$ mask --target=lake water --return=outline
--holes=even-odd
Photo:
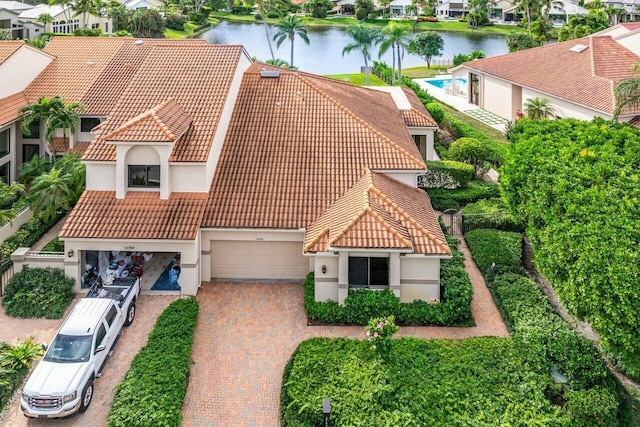
[[[342,48],[352,41],[344,32],[344,28],[331,27],[315,28],[310,27],[307,32],[311,44],[307,45],[297,36],[295,41],[294,64],[301,70],[322,75],[329,74],[355,73],[360,71],[360,67],[364,65],[362,54],[357,50],[342,57]],[[222,21],[199,37],[213,44],[240,44],[244,46],[249,55],[263,61],[270,59],[270,55],[263,24],[237,23]],[[473,50],[483,50],[487,57],[509,52],[503,37],[461,33],[439,32],[445,43],[442,55],[434,59],[452,59],[455,54],[469,53]],[[290,56],[290,45],[287,38],[277,50],[274,41],[272,43],[276,57],[289,62]],[[402,63],[403,68],[408,67],[423,66],[427,63],[419,57],[405,53]],[[389,50],[381,59],[391,65],[393,56]],[[378,49],[374,48],[371,53],[372,60],[378,60]],[[269,31],[271,37],[276,34],[277,29],[270,26]]]

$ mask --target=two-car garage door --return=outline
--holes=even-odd
[[[309,271],[309,259],[302,255],[302,242],[247,241],[232,241],[216,240],[211,242],[211,256],[212,278],[219,279],[304,279]]]

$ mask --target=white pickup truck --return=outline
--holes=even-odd
[[[23,389],[21,401],[21,407],[25,416],[36,418],[59,418],[86,411],[92,399],[94,387],[94,379],[99,377],[120,336],[123,325],[128,326],[133,322],[135,315],[135,303],[140,290],[140,278],[116,278],[108,285],[103,285],[101,281],[97,281],[88,293],[87,297],[79,300],[58,331],[43,358],[32,373]]]

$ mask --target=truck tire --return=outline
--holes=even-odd
[[[124,326],[130,326],[135,318],[136,307],[135,306],[135,300],[131,302],[126,311],[125,316]]]
[[[87,382],[84,388],[81,397],[81,404],[79,410],[80,414],[81,413],[85,412],[88,408],[91,402],[93,394],[93,378]]]

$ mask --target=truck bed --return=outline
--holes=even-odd
[[[121,307],[123,303],[134,288],[139,279],[140,278],[114,278],[111,284],[107,285],[103,285],[101,280],[95,283],[90,289],[87,294],[87,298],[108,298],[117,301]]]

